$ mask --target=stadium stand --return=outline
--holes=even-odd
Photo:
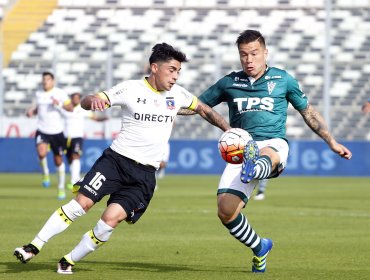
[[[141,78],[147,71],[147,62],[143,60],[155,43],[165,41],[179,48],[189,56],[190,62],[184,65],[179,83],[197,95],[223,75],[240,68],[237,51],[234,43],[239,32],[246,28],[259,29],[265,34],[270,52],[270,65],[285,68],[299,80],[311,103],[322,112],[323,108],[324,59],[325,19],[324,0],[265,0],[261,1],[243,0],[184,0],[180,1],[158,0],[59,0],[58,6],[36,32],[31,33],[26,42],[20,45],[12,55],[10,64],[2,70],[5,84],[4,109],[7,116],[20,116],[29,105],[35,90],[39,87],[40,73],[45,70],[51,70],[56,73],[58,85],[70,92],[78,91],[88,94],[126,79]],[[332,71],[331,110],[332,128],[334,135],[340,139],[355,140],[365,139],[369,125],[368,118],[362,116],[359,108],[370,92],[370,36],[368,32],[370,25],[369,0],[334,0],[332,15]],[[187,119],[181,116],[173,132],[173,138],[217,138],[220,131],[206,129],[206,122],[198,122],[198,117]],[[290,107],[288,117],[288,138],[293,139],[318,139],[303,123],[299,114]],[[217,109],[227,117],[227,108],[221,104]],[[113,110],[113,117],[119,113]]]

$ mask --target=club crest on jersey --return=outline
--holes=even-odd
[[[269,95],[271,95],[271,94],[274,89],[276,85],[276,83],[274,82],[271,81],[267,82],[267,84]]]
[[[137,103],[139,103],[142,102],[140,103],[146,104],[146,99],[144,99],[138,98],[137,101]]]
[[[173,97],[166,97],[166,103],[167,109],[171,109],[169,110],[175,109],[175,101]]]

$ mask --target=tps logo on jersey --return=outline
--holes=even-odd
[[[251,97],[247,98],[235,98],[233,101],[236,103],[239,113],[243,113],[249,111],[273,111],[274,107],[274,99],[270,97],[265,97],[261,98],[257,97]]]
[[[172,110],[175,109],[175,102],[174,97],[166,97],[166,103],[167,109],[168,109]]]
[[[267,82],[267,84],[269,95],[271,95],[271,94],[274,89],[276,85],[276,83],[274,82],[271,81]]]

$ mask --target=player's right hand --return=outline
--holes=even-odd
[[[96,111],[96,110],[100,111],[104,111],[106,109],[110,107],[110,103],[109,100],[105,99],[102,98],[98,96],[95,96],[91,98],[91,110]]]
[[[347,148],[343,145],[336,142],[334,144],[330,145],[330,147],[332,150],[332,151],[336,153],[343,158],[347,159],[347,160],[351,159],[352,155],[352,152]]]

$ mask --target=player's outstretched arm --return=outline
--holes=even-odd
[[[222,116],[210,107],[199,100],[198,99],[198,103],[194,111],[197,113],[210,123],[213,125],[218,127],[224,131],[225,131],[231,128],[230,126]]]
[[[344,146],[336,142],[336,141],[329,131],[326,123],[324,119],[319,112],[314,109],[310,104],[306,109],[299,111],[307,125],[318,135],[328,144],[332,151],[344,158],[349,159],[352,157],[351,151]]]
[[[103,111],[108,108],[110,107],[110,103],[107,97],[104,93],[97,93],[99,94],[92,95],[88,95],[84,97],[81,101],[81,107],[86,110],[90,110],[94,111],[96,110]]]
[[[189,115],[194,115],[197,113],[189,109],[181,108],[177,113],[177,115],[182,115],[186,116]]]

